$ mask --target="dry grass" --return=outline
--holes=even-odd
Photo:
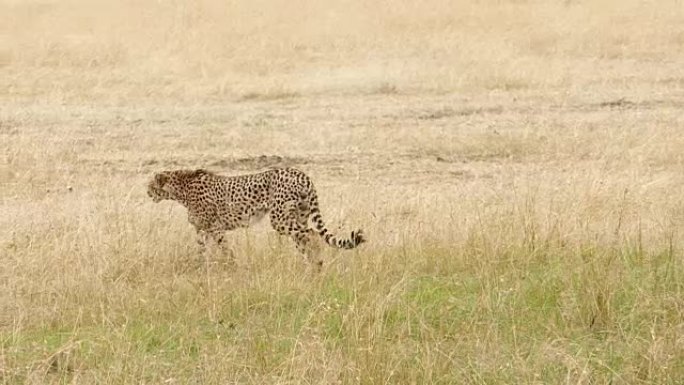
[[[677,384],[684,378],[684,93],[684,9],[677,1],[392,1],[117,1],[3,1],[0,11],[0,383],[171,383],[340,384],[460,383]],[[265,224],[229,235],[238,266],[199,259],[183,208],[169,203],[153,204],[145,194],[145,181],[158,169],[202,166],[232,175],[280,164],[305,169],[317,183],[326,221],[336,229],[365,228],[371,241],[354,252],[325,251],[326,268],[319,275],[309,271],[290,243],[277,238]]]

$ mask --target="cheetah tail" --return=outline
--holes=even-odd
[[[359,229],[351,232],[350,237],[344,238],[336,236],[329,232],[323,221],[320,212],[317,208],[314,208],[311,213],[309,219],[313,229],[323,238],[328,245],[342,249],[352,249],[357,247],[362,243],[366,242],[363,232]]]

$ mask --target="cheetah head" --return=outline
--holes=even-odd
[[[148,184],[147,193],[153,200],[156,204],[162,200],[170,199],[171,200],[175,199],[175,195],[173,185],[173,177],[171,173],[167,171],[155,174],[151,181]]]
[[[164,200],[171,200],[182,201],[188,194],[189,185],[203,176],[212,174],[204,169],[198,169],[196,170],[185,170],[163,171],[154,175],[152,179],[148,184],[147,193],[155,203]]]

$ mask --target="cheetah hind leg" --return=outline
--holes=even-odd
[[[315,241],[314,232],[310,229],[296,231],[292,236],[296,246],[297,251],[305,258],[306,262],[312,266],[319,272],[322,268],[323,262],[319,254],[320,251],[318,246]]]
[[[319,257],[318,248],[315,242],[314,232],[306,227],[306,216],[302,215],[301,208],[296,206],[294,202],[285,202],[280,210],[272,210],[270,213],[271,226],[276,232],[282,236],[289,236],[295,243],[296,249],[304,258],[307,263],[315,267],[319,270],[322,266],[322,261]]]

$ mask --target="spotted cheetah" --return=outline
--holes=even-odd
[[[343,249],[352,249],[366,241],[361,230],[352,231],[350,237],[346,238],[337,237],[329,232],[324,223],[319,210],[317,194],[310,178],[302,171],[292,168],[275,168],[260,173],[235,176],[224,176],[202,169],[165,171],[155,174],[148,185],[147,192],[154,202],[165,200],[177,201],[188,209],[188,220],[195,228],[198,234],[198,243],[204,248],[209,237],[221,246],[225,231],[248,227],[266,215],[270,216],[271,225],[279,234],[289,236],[294,240],[297,250],[305,256],[309,262],[322,265],[315,255],[311,243],[315,232],[330,246]]]

